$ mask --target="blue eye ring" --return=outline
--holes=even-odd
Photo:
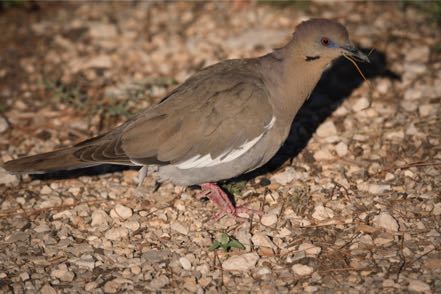
[[[331,40],[330,39],[326,37],[322,37],[320,41],[323,46],[328,47],[332,44]]]

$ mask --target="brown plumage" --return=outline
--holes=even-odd
[[[13,173],[39,173],[63,169],[71,169],[96,165],[105,163],[146,166],[151,165],[158,165],[161,178],[185,185],[214,182],[236,176],[259,167],[268,161],[278,150],[288,135],[291,123],[298,110],[311,93],[322,73],[332,60],[344,53],[366,60],[365,56],[353,47],[349,40],[347,30],[339,23],[323,19],[315,19],[301,23],[297,28],[292,39],[287,45],[259,58],[227,60],[206,68],[191,77],[167,96],[161,103],[138,114],[121,126],[103,135],[90,139],[72,147],[48,153],[18,159],[5,163],[2,167]]]

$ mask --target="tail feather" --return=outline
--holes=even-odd
[[[81,148],[75,147],[68,148],[46,153],[21,158],[5,162],[2,167],[12,174],[21,174],[32,173],[34,174],[50,172],[58,170],[67,170],[95,166],[103,163],[100,162],[86,161],[79,160],[75,155],[75,152]]]

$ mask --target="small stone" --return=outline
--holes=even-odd
[[[13,185],[18,184],[18,180],[17,176],[9,174],[6,170],[0,167],[0,186],[1,184],[6,185]]]
[[[431,290],[430,286],[426,283],[422,281],[416,280],[410,280],[409,282],[408,289],[409,291],[422,292],[431,292]]]
[[[432,213],[433,215],[437,216],[441,215],[441,202],[437,203],[436,203],[433,208]]]
[[[91,226],[98,226],[107,225],[110,219],[106,212],[104,210],[98,209],[92,213],[91,220]]]
[[[271,177],[271,182],[275,182],[281,185],[285,185],[297,179],[302,179],[306,178],[307,175],[303,172],[297,171],[293,168],[292,167],[288,167],[282,172],[280,172],[276,174]]]
[[[29,274],[26,272],[22,272],[21,274],[20,272],[20,276],[19,274],[21,280],[24,281],[28,280],[29,278]]]
[[[108,68],[112,67],[113,63],[111,58],[109,57],[111,56],[103,55],[100,55],[93,57],[88,60],[83,64],[81,65],[80,69],[95,68]]]
[[[381,212],[380,214],[374,217],[373,222],[373,226],[379,228],[383,228],[387,230],[397,232],[399,229],[399,225],[398,223],[389,213],[385,212]]]
[[[112,228],[108,230],[105,234],[105,238],[109,240],[114,241],[122,239],[127,237],[128,236],[128,232],[127,228],[121,227],[115,227],[117,228]]]
[[[180,263],[183,268],[183,269],[187,270],[191,270],[191,268],[192,266],[190,261],[185,257],[181,257],[179,260]]]
[[[334,158],[334,157],[328,149],[327,148],[325,149],[320,149],[313,154],[314,159],[318,161],[323,160],[330,160]]]
[[[47,185],[45,185],[45,187],[44,185],[40,191],[40,194],[47,195],[53,192],[53,190]]]
[[[230,257],[222,263],[222,268],[225,270],[229,270],[246,271],[252,269],[256,264],[259,259],[259,257],[257,253],[253,252],[252,253],[248,253],[241,255],[232,256]]]
[[[423,104],[425,105],[420,105],[418,109],[420,117],[426,117],[432,115],[430,114],[435,114],[437,109],[436,108],[433,104]]]
[[[169,279],[164,275],[161,275],[153,279],[149,285],[152,289],[157,290],[158,290],[164,287],[170,283]]]
[[[384,137],[387,139],[392,140],[396,139],[401,140],[403,139],[405,135],[403,130],[396,130],[398,131],[393,131],[385,133]]]
[[[269,227],[277,223],[278,217],[273,213],[268,213],[270,214],[266,214],[261,217],[261,223],[264,225]]]
[[[335,125],[332,120],[328,120],[326,121],[320,125],[316,131],[317,136],[325,138],[324,137],[332,136],[337,134],[337,129]]]
[[[321,221],[327,219],[333,218],[334,216],[334,215],[333,211],[329,208],[324,207],[322,204],[318,204],[320,205],[315,206],[314,211],[312,215],[313,218],[318,220]]]
[[[421,46],[417,47],[414,47],[407,51],[405,55],[405,60],[408,62],[414,62],[416,61],[426,63],[429,59],[430,50],[428,46]]]
[[[184,235],[188,235],[188,228],[177,222],[173,223],[172,223],[170,227],[171,227],[171,229],[179,233]]]
[[[300,264],[294,264],[292,267],[292,271],[297,275],[303,276],[308,275],[309,275],[315,270],[311,267],[306,265]]]
[[[369,100],[365,97],[361,97],[363,98],[360,98],[356,101],[355,102],[352,107],[352,110],[356,112],[363,110],[369,107],[370,104]]]
[[[347,155],[348,151],[348,147],[344,142],[340,142],[335,146],[335,150],[338,156],[343,157]]]
[[[57,294],[57,291],[52,287],[48,284],[46,284],[40,289],[40,293],[43,294]]]
[[[140,225],[138,221],[134,221],[135,220],[131,221],[127,221],[122,225],[128,229],[133,232],[138,230],[140,227]]]
[[[52,270],[51,274],[51,277],[59,279],[61,281],[65,282],[69,282],[73,281],[75,275],[73,274],[75,273],[70,272],[65,264],[60,264],[58,267],[58,269]]]
[[[121,284],[114,280],[113,280],[106,282],[103,289],[105,293],[115,293],[119,292]]]
[[[117,216],[118,216],[122,219],[127,219],[131,217],[133,213],[131,208],[124,206],[120,204],[117,204],[114,209],[115,212]]]
[[[0,133],[2,133],[6,131],[7,129],[8,131],[9,125],[8,121],[4,117],[0,115]]]
[[[267,275],[272,273],[272,271],[269,267],[264,266],[262,267],[261,267],[257,270],[257,274],[263,276],[263,275]]]
[[[92,38],[104,39],[117,37],[116,36],[118,35],[115,25],[102,23],[96,22],[98,23],[94,23],[89,26],[89,33]]]
[[[252,236],[251,240],[254,245],[258,247],[262,247],[275,248],[275,246],[273,242],[271,241],[269,237],[261,233],[257,233]]]
[[[297,250],[302,251],[306,254],[307,257],[316,257],[320,254],[321,250],[321,248],[312,244],[313,243],[302,243]]]
[[[381,94],[386,94],[388,91],[390,87],[391,83],[388,79],[382,79],[378,81],[377,87],[377,91]]]
[[[421,98],[422,96],[422,91],[419,89],[411,88],[407,90],[406,90],[404,94],[404,99],[407,100],[416,100]]]

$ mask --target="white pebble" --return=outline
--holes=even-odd
[[[335,150],[338,156],[343,157],[347,155],[348,151],[348,146],[344,142],[340,142],[335,146]]]
[[[332,120],[327,120],[319,126],[316,132],[319,137],[325,137],[332,136],[337,134],[337,130],[335,125]]]
[[[370,104],[369,100],[365,97],[361,97],[363,98],[360,98],[356,101],[355,102],[352,107],[353,111],[357,112],[365,109],[369,107]]]
[[[271,241],[269,237],[261,233],[257,233],[252,236],[251,240],[254,245],[258,247],[262,247],[275,248],[275,246],[273,242]]]
[[[321,248],[310,243],[302,243],[297,250],[302,251],[309,257],[316,257],[320,254],[321,250]]]
[[[179,260],[180,263],[183,268],[183,269],[188,270],[190,270],[192,266],[191,262],[185,257],[181,257]]]
[[[187,235],[188,233],[188,228],[179,223],[176,222],[171,224],[171,229],[175,231],[184,235]]]
[[[91,226],[96,226],[107,225],[109,220],[109,217],[106,212],[100,209],[96,209],[92,214],[91,219]]]
[[[409,291],[422,292],[431,292],[431,290],[430,286],[426,283],[422,281],[416,280],[412,280],[409,282],[408,289]]]
[[[131,208],[124,206],[120,204],[117,204],[114,209],[115,212],[117,216],[118,216],[122,219],[127,219],[131,217],[133,213]]]
[[[311,267],[306,265],[300,264],[294,264],[292,267],[292,271],[296,274],[301,276],[310,275],[313,271],[314,269]]]
[[[7,185],[17,184],[18,183],[18,179],[17,176],[9,174],[6,170],[0,167],[0,184]]]
[[[246,271],[252,269],[256,264],[259,259],[259,257],[257,253],[253,252],[252,253],[248,253],[241,255],[232,256],[230,257],[222,263],[222,268],[225,270],[229,270]]]
[[[128,232],[127,228],[122,227],[118,227],[116,228],[112,228],[108,230],[105,234],[105,238],[109,240],[114,241],[124,238],[125,238],[128,236]]]
[[[399,225],[397,221],[389,213],[385,212],[381,212],[380,214],[374,217],[373,222],[373,226],[379,228],[383,228],[390,231],[394,231],[395,232],[399,230]]]
[[[261,217],[261,223],[266,226],[271,226],[277,223],[278,217],[273,213],[268,213],[270,214],[266,214]]]
[[[329,208],[324,207],[322,204],[318,204],[320,205],[315,206],[314,211],[312,215],[313,218],[318,220],[321,221],[327,219],[333,218],[334,216],[334,215],[333,211]]]

